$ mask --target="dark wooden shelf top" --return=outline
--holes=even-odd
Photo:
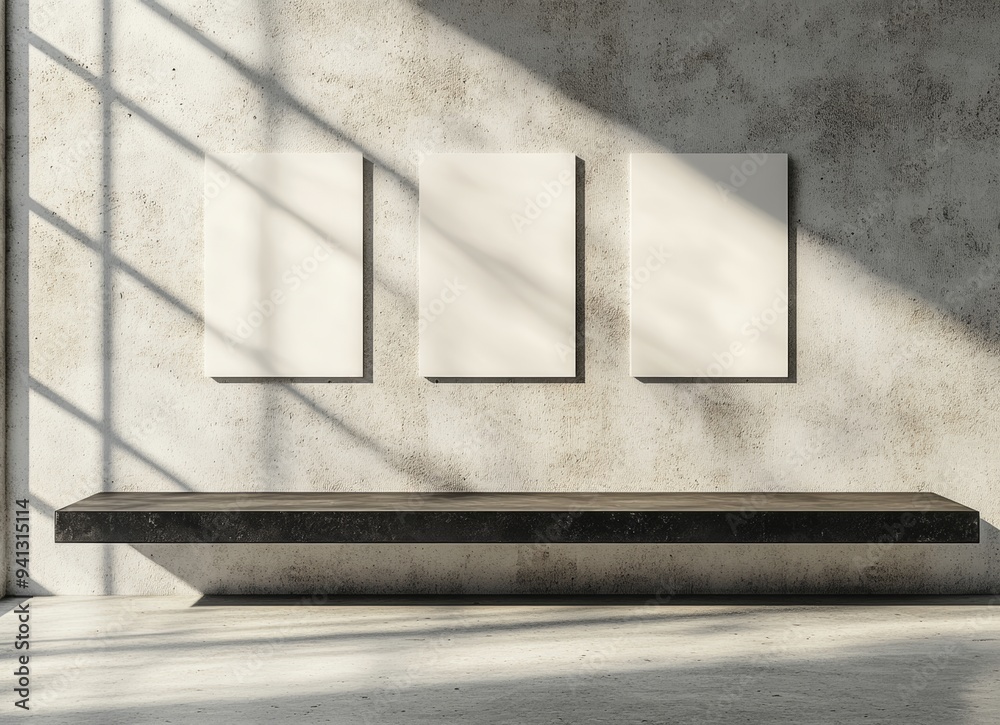
[[[979,541],[979,513],[937,494],[919,492],[855,493],[732,492],[728,493],[651,492],[647,493],[567,492],[376,492],[156,493],[110,492],[98,494],[55,511],[56,542],[87,543],[572,543],[974,543]]]
[[[967,507],[933,493],[881,492],[835,493],[773,492],[638,492],[630,493],[584,492],[265,492],[239,493],[207,492],[172,492],[156,493],[106,492],[97,494],[65,507],[60,511],[147,511],[151,512],[188,511],[488,511],[502,512],[523,511],[552,512],[595,511],[704,511],[708,512],[819,511],[974,511]]]

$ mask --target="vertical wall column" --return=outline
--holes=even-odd
[[[4,435],[0,437],[0,474],[4,483],[0,490],[0,508],[5,514],[0,543],[0,558],[3,562],[0,566],[0,572],[4,573],[0,581],[0,597],[6,596],[7,562],[6,552],[7,536],[13,512],[7,507],[6,424],[6,383],[7,377],[6,350],[6,241],[7,217],[7,164],[6,131],[7,127],[6,114],[6,6],[0,15],[0,35],[4,40],[4,52],[0,54],[0,78],[4,91],[0,96],[0,137],[4,140],[0,147],[0,186],[4,191],[0,196],[0,219],[4,220],[0,228],[0,270],[4,270],[0,277],[0,318],[4,321],[0,328],[0,348],[5,352],[0,357],[0,378],[5,382],[0,391],[0,431],[4,431]]]

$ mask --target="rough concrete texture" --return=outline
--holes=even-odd
[[[0,194],[0,217],[6,221],[0,228],[0,265],[5,265],[6,242],[7,194]],[[6,430],[6,396],[5,389],[0,391],[0,430]],[[0,102],[0,131],[6,140],[6,92]],[[0,185],[6,190],[6,146],[0,153]],[[6,559],[7,545],[6,536],[0,536],[0,570],[6,573]],[[0,311],[5,310],[5,276],[0,273]],[[0,440],[0,476],[5,477],[5,442]],[[6,353],[0,357],[0,380],[6,380]],[[0,487],[0,511],[6,511],[6,485]],[[0,349],[6,350],[6,324],[0,326]],[[5,58],[0,60],[0,78],[6,79]],[[6,574],[0,584],[0,597],[6,593]],[[5,15],[0,20],[0,33],[5,34],[5,23],[6,19]]]
[[[31,495],[34,515],[31,594],[338,591],[469,592],[648,592],[664,585],[683,592],[986,592],[999,585],[995,449],[1000,411],[992,396],[1000,372],[997,219],[1000,7],[991,2],[721,2],[405,2],[114,0],[13,0],[9,6],[10,160],[8,480],[12,496]],[[100,490],[644,490],[934,491],[983,511],[983,543],[969,546],[675,546],[525,547],[57,546],[52,543],[52,510]],[[361,150],[373,164],[374,375],[367,384],[221,383],[202,377],[202,173],[204,152]],[[450,151],[575,152],[586,165],[586,364],[584,384],[434,384],[417,376],[417,166],[423,154]],[[628,376],[627,154],[664,150],[788,152],[791,161],[797,258],[797,351],[795,384],[644,384]]]
[[[287,722],[354,724],[474,723],[486,725],[550,725],[556,723],[757,723],[970,725],[995,723],[1000,694],[995,686],[1000,666],[1000,624],[994,597],[955,597],[937,601],[915,600],[840,602],[780,600],[768,603],[724,600],[696,605],[652,597],[610,602],[551,598],[526,604],[502,600],[329,601],[327,606],[306,606],[313,600],[203,599],[196,597],[66,597],[29,599],[31,636],[30,698],[31,722],[89,725],[210,722],[218,725]],[[13,632],[18,623],[12,610],[0,616],[0,630]],[[19,603],[6,599],[5,611]]]

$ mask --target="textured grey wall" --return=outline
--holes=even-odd
[[[413,2],[78,0],[12,1],[9,12],[10,154],[8,482],[11,494],[34,500],[34,593],[119,593],[329,591],[797,591],[985,591],[998,584],[997,423],[994,381],[999,377],[997,203],[1000,9],[991,2],[688,2]],[[930,490],[982,509],[985,535],[980,546],[526,547],[55,546],[51,533],[52,510],[99,490],[293,490]],[[202,377],[201,173],[205,151],[334,151],[360,148],[373,163],[374,377],[372,384],[223,384]],[[417,377],[416,174],[421,155],[433,151],[571,151],[586,167],[586,383],[437,385]],[[782,151],[790,154],[797,249],[797,383],[782,385],[643,385],[628,376],[627,160],[629,151]]]
[[[12,525],[6,517],[2,530],[5,534],[0,537],[0,569],[5,575],[0,583],[0,598],[6,594],[7,549],[6,532]],[[6,192],[0,195],[0,219],[5,220],[0,232],[0,265],[5,264],[7,218],[6,211]],[[6,145],[0,151],[0,187],[6,189]],[[0,392],[0,429],[6,430],[6,396],[5,387]],[[1,137],[6,139],[6,93],[0,100],[0,128],[3,132]],[[5,477],[5,445],[0,441],[0,477]],[[5,279],[0,274],[0,309],[4,309],[6,296],[5,289]],[[0,487],[0,511],[6,511],[6,485]],[[6,354],[0,361],[0,380],[6,379]],[[0,331],[0,348],[6,350],[6,325]],[[0,80],[6,76],[4,59],[0,59]],[[5,17],[0,19],[0,34],[5,34]]]

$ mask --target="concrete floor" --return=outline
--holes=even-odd
[[[965,597],[906,599],[678,599],[663,603],[641,599],[340,599],[310,604],[309,598],[75,597],[31,598],[31,713],[23,713],[12,706],[10,666],[0,678],[7,702],[0,703],[0,723],[25,715],[40,722],[106,725],[150,723],[481,723],[512,725],[567,723],[997,723],[1000,702],[1000,597]],[[13,609],[21,599],[0,602],[0,637],[12,641],[18,625]]]

